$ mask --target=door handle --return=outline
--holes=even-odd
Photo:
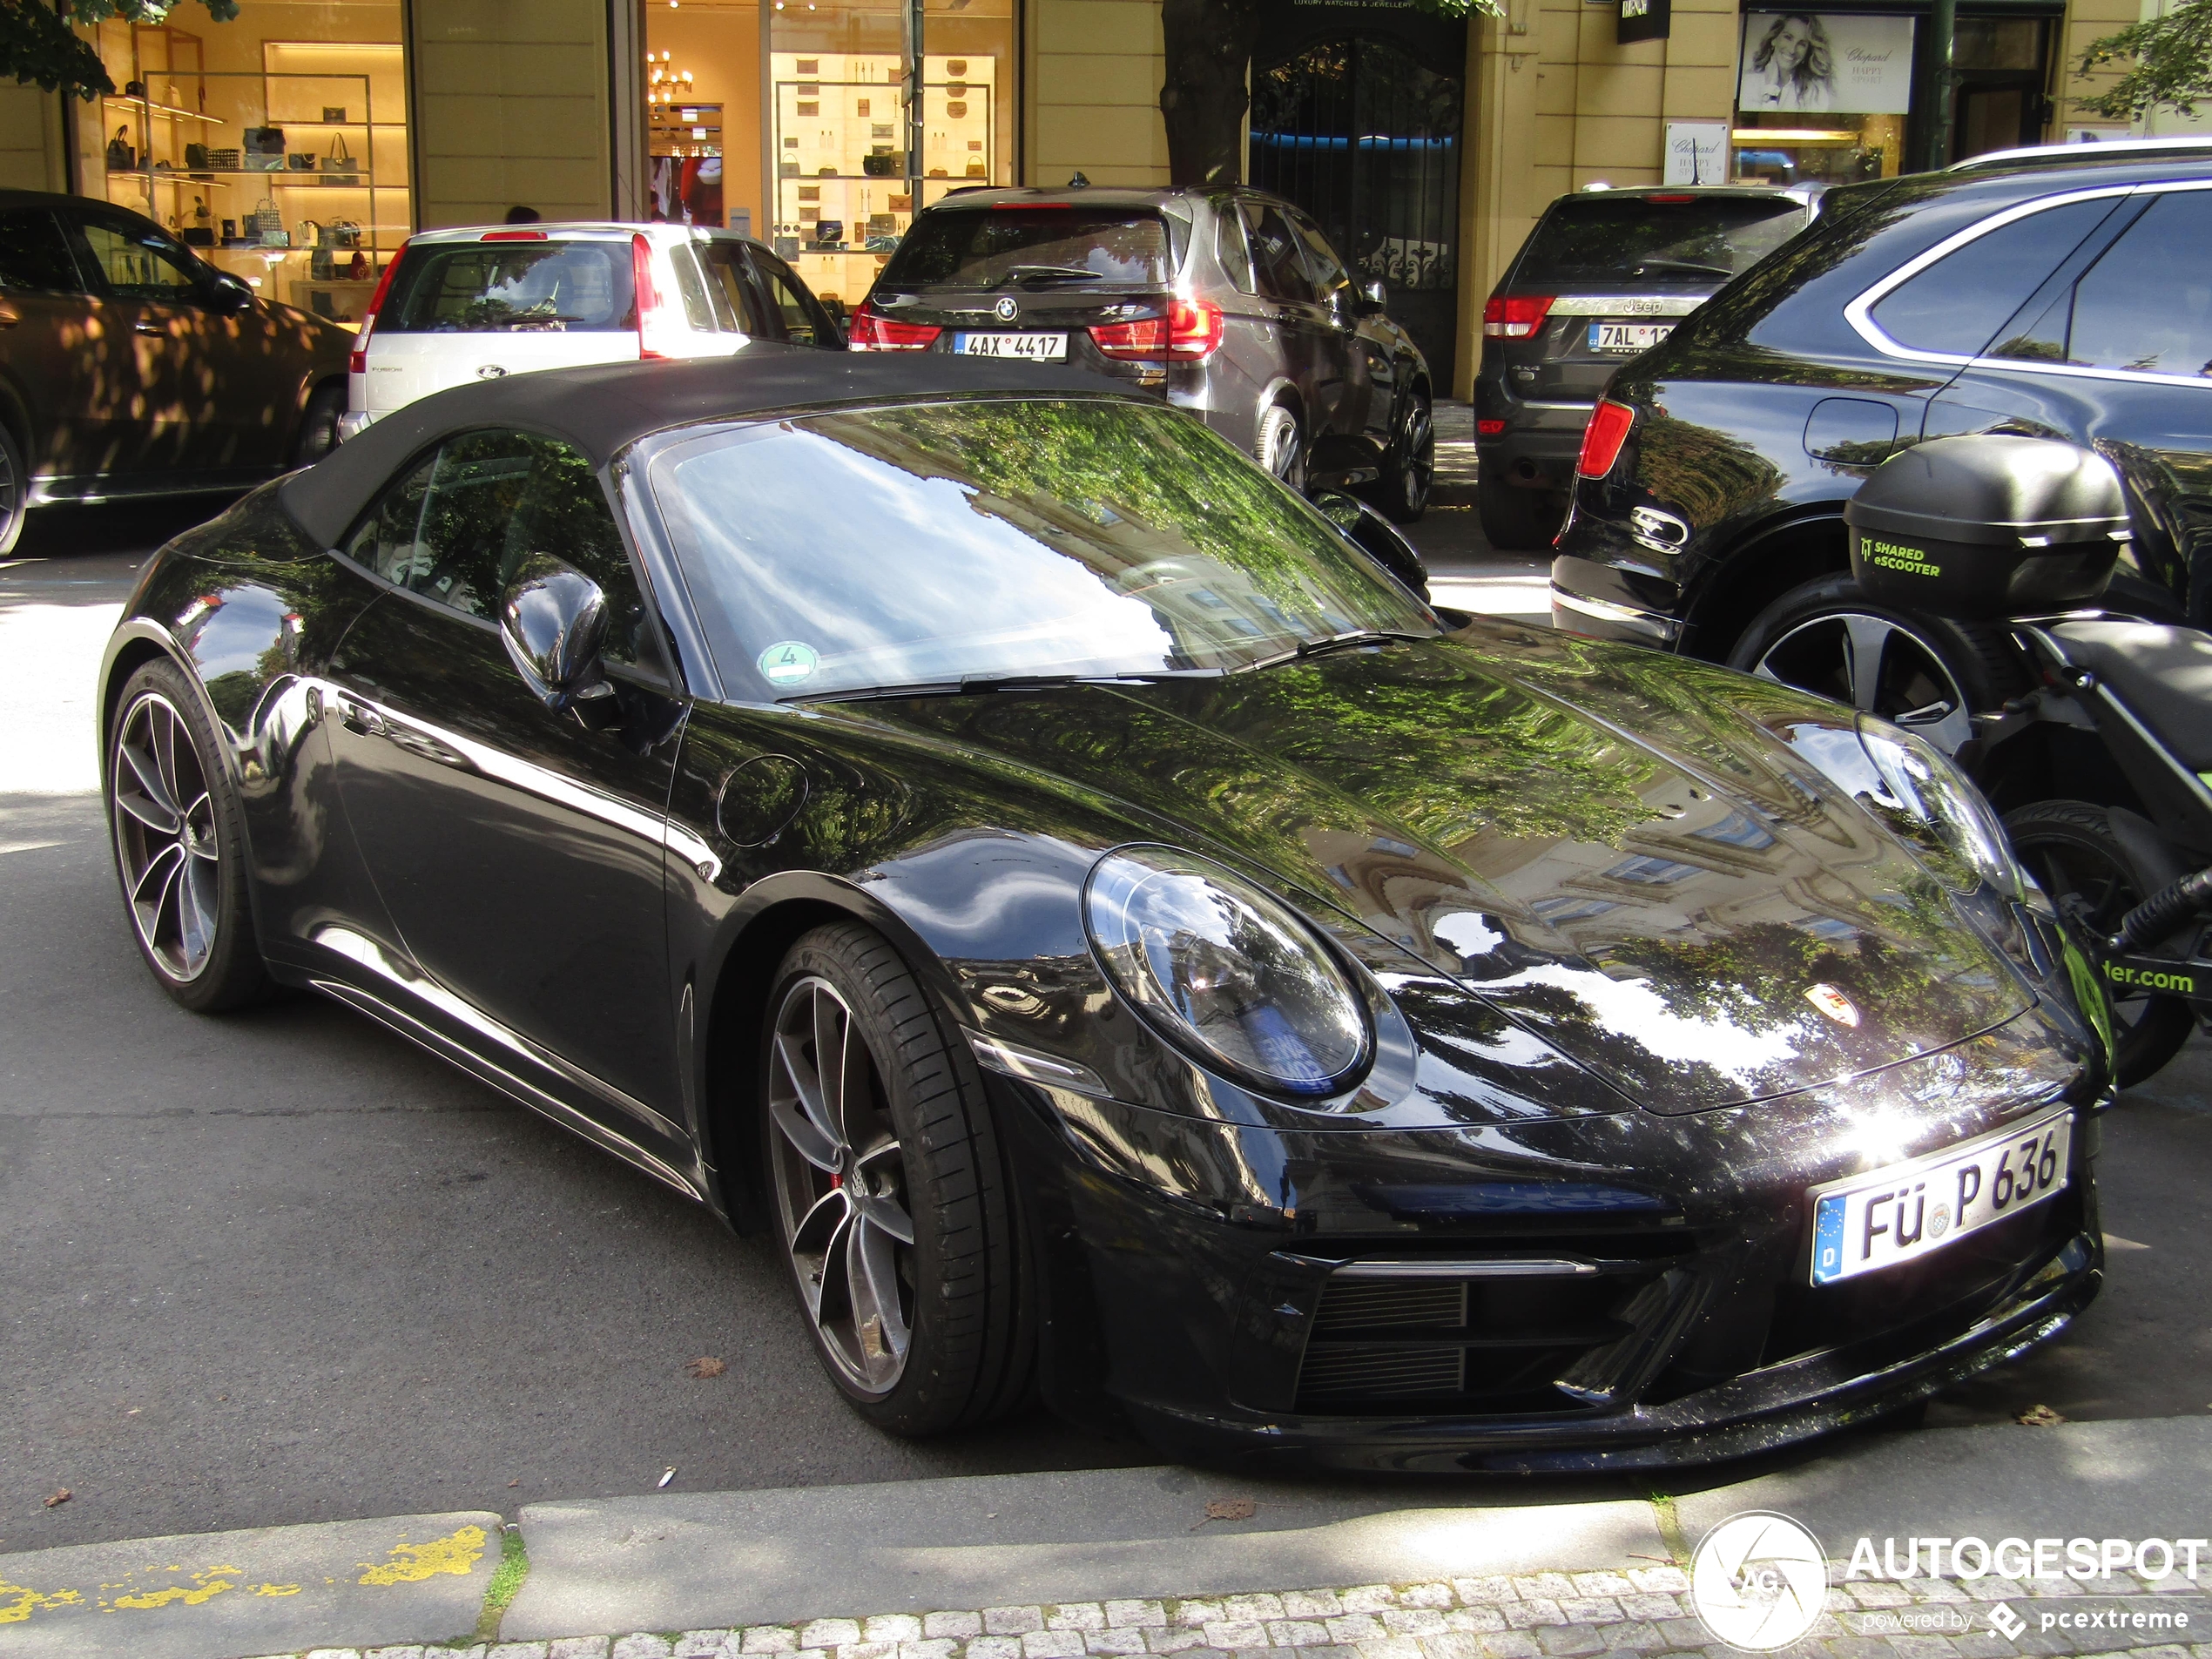
[[[341,724],[349,731],[366,736],[381,736],[386,733],[386,722],[375,711],[347,698],[339,700],[339,712]]]
[[[166,338],[166,331],[158,325],[142,319],[136,321],[133,326],[133,332],[138,335],[158,338]]]

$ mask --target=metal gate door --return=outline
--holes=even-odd
[[[1447,391],[1453,382],[1460,149],[1462,124],[1462,79],[1430,70],[1394,43],[1361,37],[1321,41],[1271,66],[1254,65],[1249,182],[1289,199],[1312,214],[1356,273],[1388,283],[1391,314],[1408,329],[1427,356],[1436,388]]]

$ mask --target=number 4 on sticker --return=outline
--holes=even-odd
[[[799,685],[812,678],[819,665],[819,655],[812,646],[801,641],[786,640],[772,644],[760,652],[756,660],[759,672],[770,685],[779,686]]]

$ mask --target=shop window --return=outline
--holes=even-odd
[[[1962,356],[1978,355],[2046,279],[2112,211],[2111,199],[2094,199],[2037,212],[1973,239],[1907,280],[1872,307],[1872,320],[1893,340],[1912,349]]]

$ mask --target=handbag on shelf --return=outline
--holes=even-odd
[[[265,197],[261,204],[249,212],[245,219],[245,231],[248,239],[260,242],[266,246],[287,246],[289,239],[285,231],[282,216],[272,198]],[[268,239],[273,237],[284,239],[273,242]]]
[[[244,131],[243,145],[246,171],[280,172],[285,167],[286,138],[281,127],[249,127]]]
[[[333,220],[327,228],[329,239],[327,246],[339,249],[356,249],[361,245],[361,228],[356,222],[342,219]]]
[[[129,126],[125,124],[118,126],[116,136],[109,140],[106,146],[106,168],[110,172],[132,171],[136,165],[136,152],[128,140]]]
[[[188,142],[185,145],[185,164],[188,170],[203,171],[209,169],[212,165],[208,146],[203,142]]]
[[[347,110],[345,106],[321,106],[321,121],[326,124],[344,124],[347,119]]]
[[[314,156],[303,152],[293,152],[286,158],[287,170],[297,172],[313,172],[316,170],[317,161]]]
[[[242,152],[237,148],[210,148],[207,152],[209,170],[214,172],[242,172]]]
[[[903,158],[887,147],[862,158],[864,175],[873,178],[900,177],[903,172]]]
[[[358,160],[351,155],[343,133],[334,135],[329,152],[320,159],[320,171],[326,173],[352,176],[358,172]]]

